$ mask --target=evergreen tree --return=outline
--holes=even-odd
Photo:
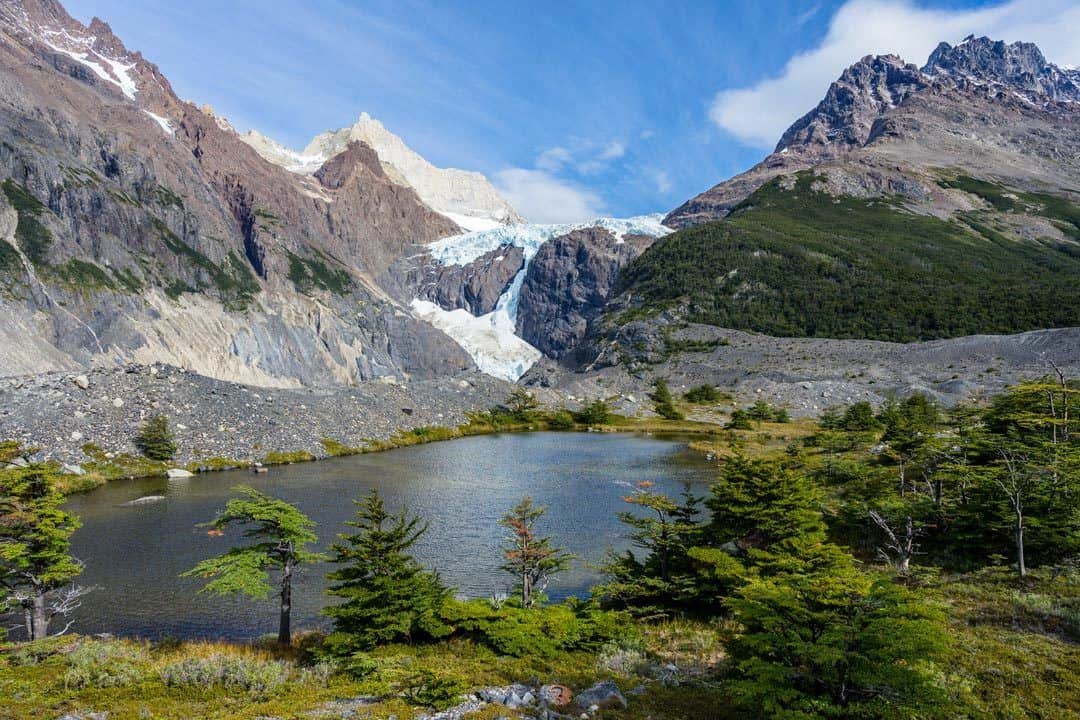
[[[29,467],[0,471],[0,597],[0,606],[17,607],[23,612],[27,639],[33,640],[48,637],[50,624],[57,616],[67,616],[78,608],[80,597],[88,590],[70,584],[83,570],[83,564],[69,554],[71,536],[81,525],[77,517],[63,509],[64,497],[41,466],[33,465]],[[69,625],[52,634],[63,634]]]
[[[693,494],[689,485],[685,486],[680,502],[653,489],[653,482],[646,481],[639,484],[633,494],[624,498],[626,502],[646,510],[645,514],[625,512],[619,514],[620,521],[630,529],[629,536],[633,546],[644,552],[640,558],[631,549],[620,555],[612,554],[602,569],[608,581],[592,590],[604,604],[623,607],[640,616],[656,617],[668,614],[672,610],[692,609],[698,602],[700,594],[695,569],[688,553],[698,542],[702,527],[699,517],[703,499]]]
[[[650,396],[654,404],[654,409],[657,414],[666,419],[671,420],[682,420],[684,416],[678,410],[673,403],[673,399],[666,378],[657,378],[654,382],[654,389]]]
[[[375,489],[363,501],[356,501],[356,519],[345,524],[357,530],[353,534],[339,534],[339,541],[331,547],[331,561],[339,567],[328,575],[330,583],[327,593],[344,600],[339,604],[324,608],[323,614],[333,619],[334,629],[325,644],[331,653],[343,657],[370,650],[381,644],[445,636],[450,630],[440,619],[440,609],[450,594],[436,573],[427,571],[408,553],[428,527],[404,508],[395,516],[389,514]]]
[[[543,600],[543,593],[551,577],[569,567],[571,556],[563,550],[554,546],[551,538],[537,535],[535,525],[547,513],[547,507],[535,505],[530,497],[526,496],[500,520],[500,524],[511,530],[510,545],[504,552],[505,561],[501,568],[515,577],[515,592],[523,608],[532,607]]]
[[[825,528],[821,513],[823,496],[820,488],[807,476],[776,463],[737,456],[725,462],[705,504],[712,514],[712,520],[706,532],[710,544],[716,547],[733,541],[743,548],[767,548],[782,541],[798,537],[824,538]]]
[[[272,590],[269,580],[271,568],[279,571],[278,593],[280,601],[278,642],[285,646],[291,644],[291,599],[293,574],[299,565],[319,561],[322,556],[306,551],[305,547],[318,541],[313,531],[315,523],[292,505],[280,499],[268,496],[250,487],[239,486],[233,489],[244,497],[229,499],[223,512],[206,526],[219,531],[233,524],[243,527],[245,537],[254,540],[253,544],[233,548],[220,556],[202,561],[191,570],[183,573],[183,577],[198,577],[211,579],[201,591],[222,595],[238,593],[257,599],[266,599]]]
[[[585,406],[579,412],[574,415],[575,420],[590,426],[595,425],[601,425],[610,422],[611,418],[611,411],[606,401],[602,399],[596,399]]]
[[[752,430],[753,426],[749,414],[744,409],[734,409],[731,413],[729,421],[725,427],[728,429],[739,430]]]
[[[150,459],[165,462],[173,459],[177,450],[175,439],[169,428],[166,415],[158,414],[144,422],[134,441],[136,448],[146,457]]]
[[[726,646],[732,661],[732,677],[728,685],[736,701],[748,711],[767,717],[806,720],[823,717],[925,717],[940,710],[943,696],[924,666],[943,650],[946,634],[943,614],[905,589],[886,581],[876,581],[856,569],[850,556],[836,545],[797,538],[787,552],[772,554],[766,564],[752,572],[749,579],[726,603],[740,629]]]
[[[861,401],[853,404],[847,408],[837,422],[838,428],[851,432],[870,432],[882,429],[882,423],[875,418],[872,406],[869,402]]]
[[[515,387],[508,396],[505,401],[505,405],[516,421],[523,422],[530,422],[533,418],[535,413],[539,407],[539,403],[529,391],[522,387]]]

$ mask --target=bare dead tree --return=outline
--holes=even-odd
[[[15,588],[9,591],[8,600],[10,605],[21,607],[24,615],[24,624],[12,625],[10,629],[24,629],[27,639],[33,640],[60,636],[69,631],[74,622],[72,615],[82,606],[82,598],[93,590],[93,587],[73,584],[44,593],[40,593],[33,588]],[[49,627],[58,617],[66,623],[58,630],[49,631]]]
[[[1016,548],[1019,574],[1023,578],[1027,574],[1024,545],[1025,519],[1025,501],[1035,489],[1039,480],[1039,475],[1031,466],[1029,456],[1003,448],[998,450],[1003,462],[1003,472],[994,474],[995,481],[1008,500],[1014,516],[1014,540]]]
[[[884,547],[878,547],[878,555],[881,559],[894,568],[898,575],[905,576],[909,574],[911,561],[919,549],[915,539],[922,534],[920,529],[916,528],[910,515],[906,517],[902,535],[897,534],[881,514],[876,511],[871,510],[869,514],[874,523],[882,530],[886,537],[887,541]]]

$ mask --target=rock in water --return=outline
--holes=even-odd
[[[121,506],[127,507],[148,504],[161,501],[165,499],[165,496],[155,495],[150,496],[145,496],[126,502]]]
[[[176,468],[172,468],[167,471],[168,478],[173,479],[190,478],[194,474],[184,469]]]

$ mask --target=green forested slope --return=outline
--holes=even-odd
[[[1080,207],[1056,196],[1012,192],[991,183],[961,177],[941,184],[979,196],[990,204],[985,211],[967,213],[953,222],[908,211],[897,200],[836,197],[812,190],[813,175],[803,172],[788,190],[776,179],[753,194],[725,220],[676,232],[653,246],[623,271],[619,286],[650,309],[688,299],[693,321],[781,336],[801,336],[909,341],[984,333],[997,334],[1080,324],[1080,246],[1071,239],[1080,236]],[[1004,212],[1046,217],[1069,239],[1022,240],[999,226]]]

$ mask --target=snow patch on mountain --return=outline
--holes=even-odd
[[[142,111],[156,122],[167,135],[174,135],[174,131],[168,119],[144,109]]]
[[[412,307],[417,316],[446,333],[468,352],[481,371],[508,380],[517,380],[542,356],[541,352],[516,334],[516,326],[519,298],[529,264],[541,246],[547,241],[575,230],[593,227],[604,227],[620,241],[627,235],[643,235],[661,237],[673,231],[662,224],[663,214],[652,214],[623,219],[613,218],[600,218],[590,222],[571,224],[516,224],[456,235],[427,245],[427,249],[434,261],[442,265],[467,265],[489,252],[509,245],[523,248],[524,264],[491,313],[476,317],[464,309],[447,310],[427,300],[413,299]]]
[[[38,36],[43,43],[53,50],[69,57],[89,68],[101,78],[117,86],[127,98],[134,100],[138,89],[131,72],[136,64],[126,64],[97,52],[92,48],[97,39],[92,36],[77,38],[66,31],[56,31],[41,29]],[[100,64],[97,59],[106,64]]]
[[[514,333],[514,321],[503,305],[505,295],[496,311],[476,317],[464,309],[446,310],[431,301],[415,299],[411,302],[411,308],[417,316],[453,338],[471,357],[482,372],[509,381],[516,381],[542,356],[541,352]]]

